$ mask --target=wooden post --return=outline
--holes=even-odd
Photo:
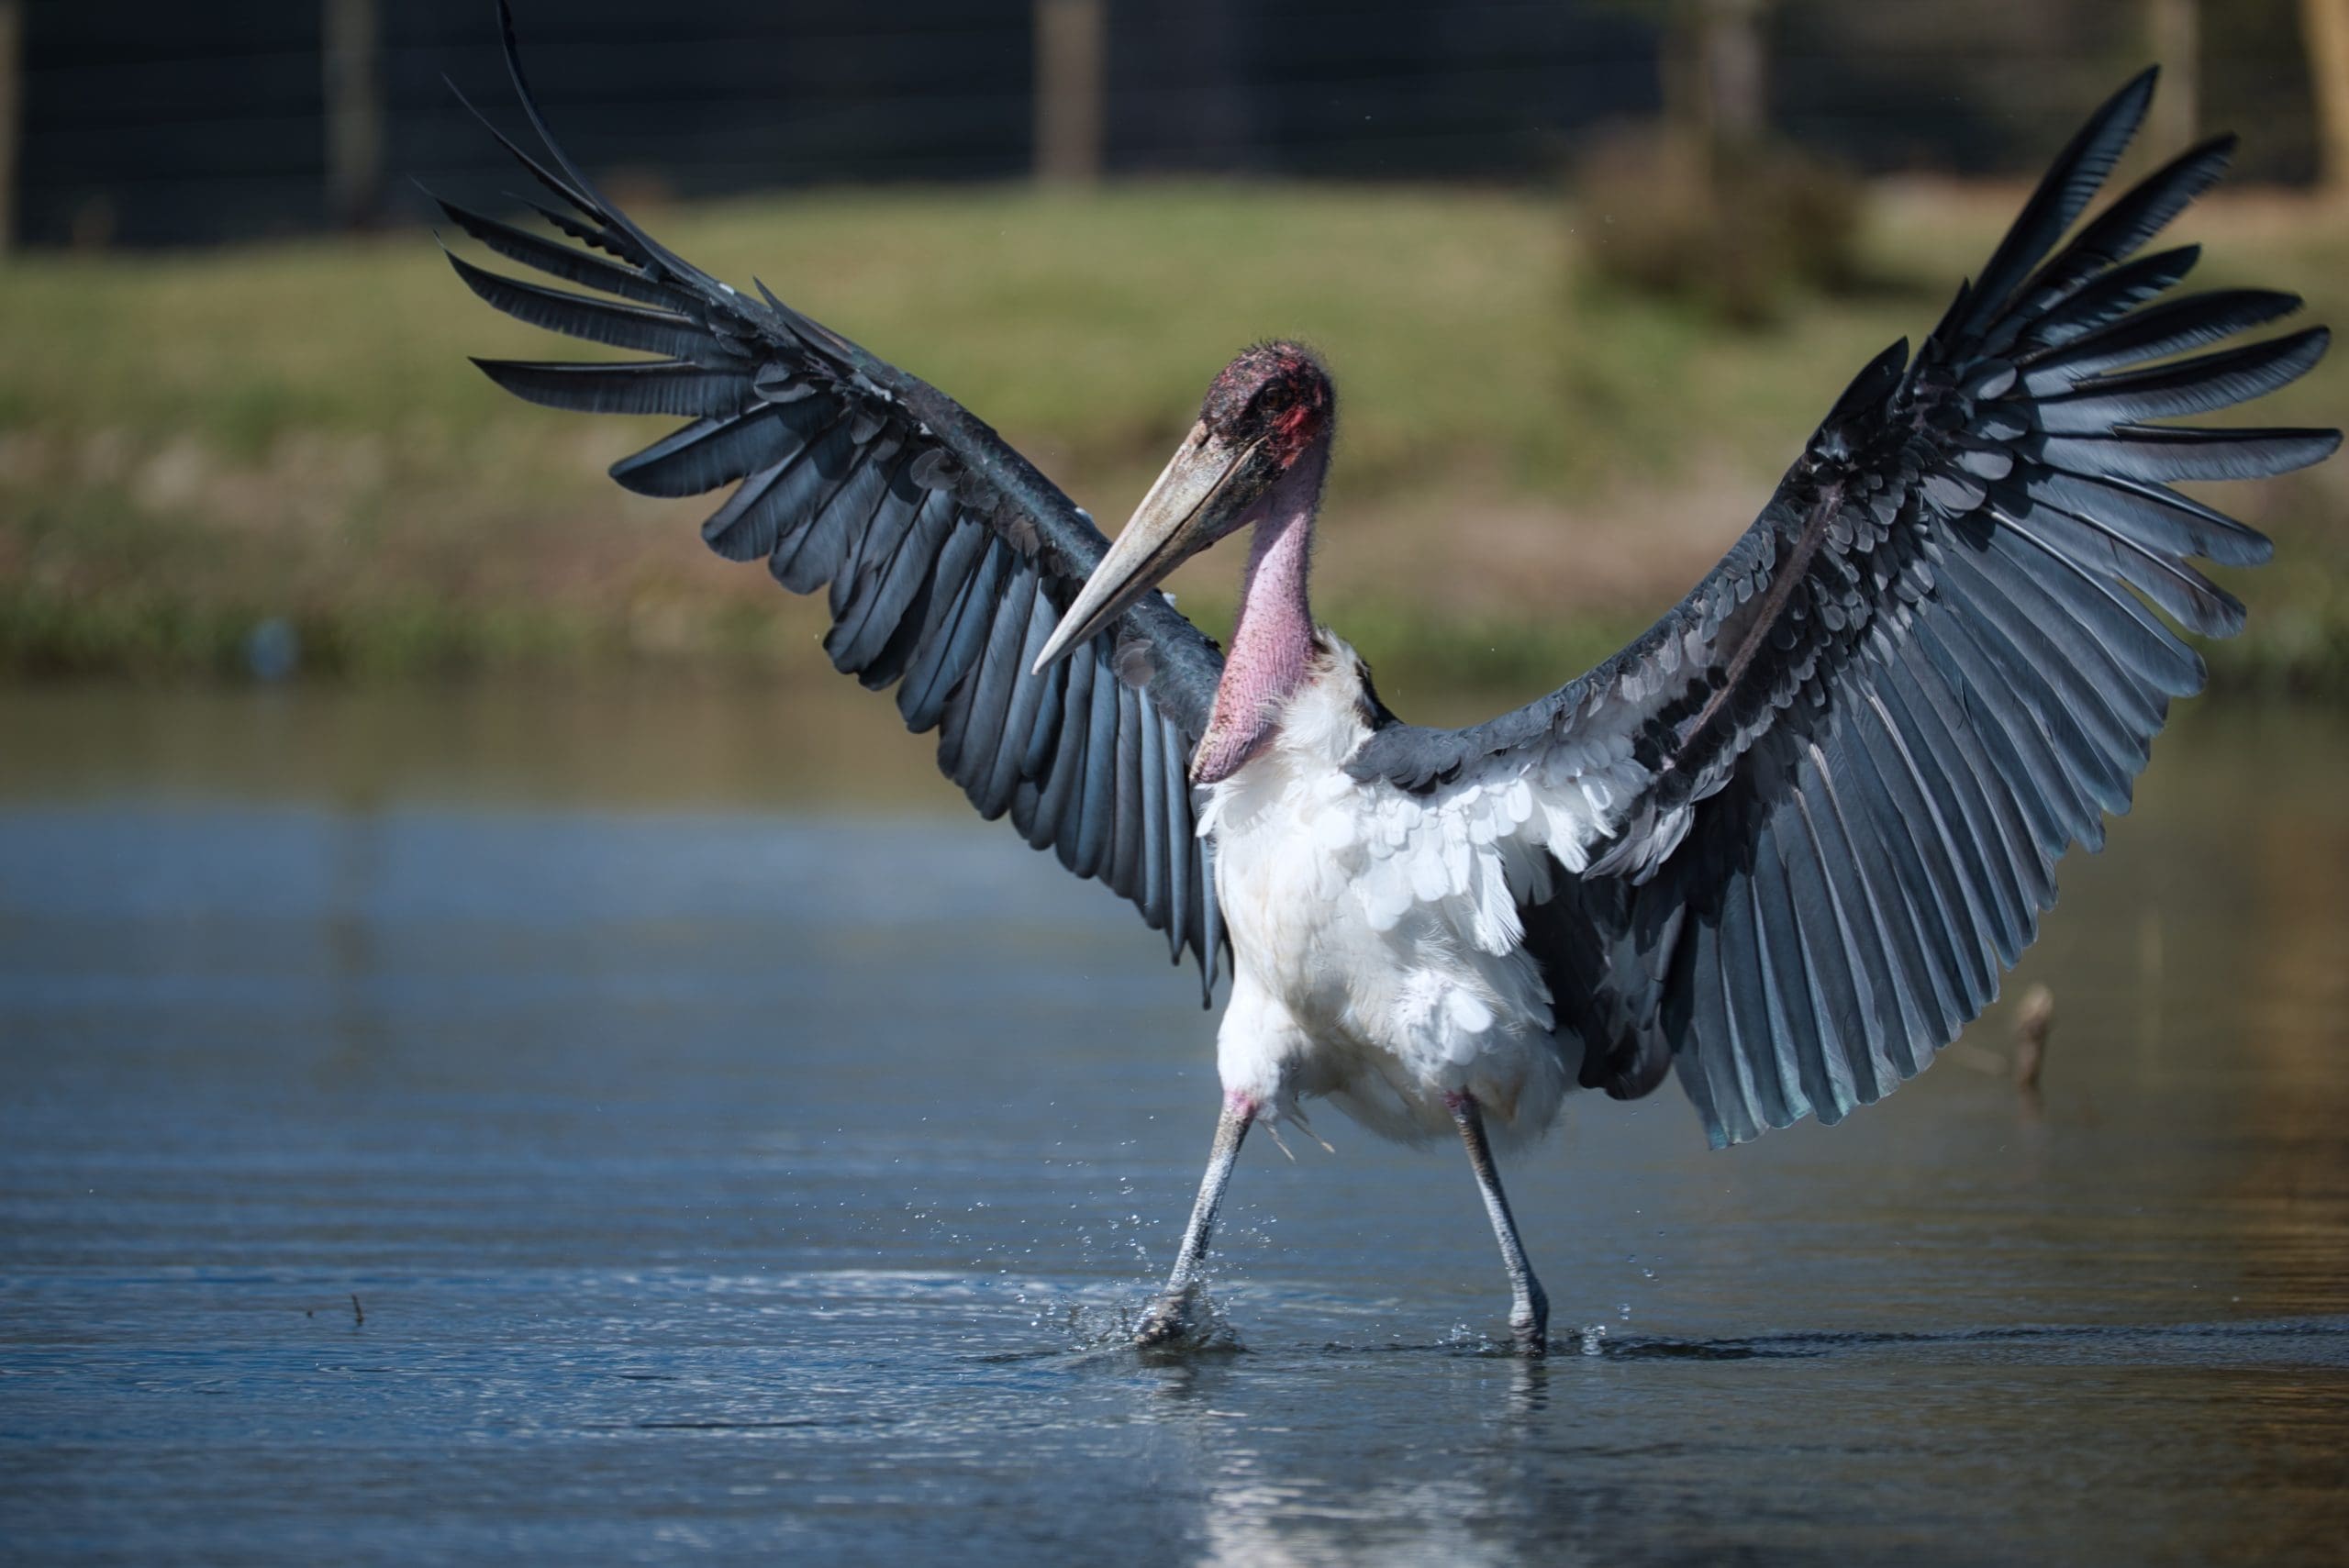
[[[2159,90],[2150,111],[2149,149],[2164,159],[2184,150],[2195,139],[2199,122],[2200,0],[2147,0],[2147,21],[2149,51],[2163,72]]]
[[[2349,195],[2349,0],[2301,0],[2303,32],[2318,121],[2320,180],[2325,188],[2337,195]]]
[[[1725,150],[1753,146],[1765,139],[1767,118],[1767,54],[1762,20],[1771,0],[1663,0],[1659,54],[1662,104],[1667,138],[1675,156],[1691,160],[1705,180],[1714,179]]]
[[[1664,137],[1682,154],[1701,159],[1707,136],[1706,87],[1695,0],[1664,0],[1658,40],[1659,99]]]
[[[17,237],[17,206],[22,95],[23,0],[0,0],[0,255],[13,250]]]
[[[1035,73],[1034,158],[1036,176],[1047,182],[1080,184],[1095,183],[1101,172],[1104,133],[1104,83],[1107,27],[1105,0],[1034,0]]]
[[[1762,35],[1761,14],[1766,0],[1703,0],[1699,45],[1709,138],[1716,147],[1747,145],[1760,139],[1766,121],[1765,51]]]
[[[2034,984],[2023,995],[2014,1021],[2017,1049],[2011,1071],[2015,1085],[2027,1092],[2035,1092],[2040,1088],[2054,1010],[2054,1000],[2051,990],[2045,984]]]
[[[379,34],[375,0],[323,0],[322,61],[326,133],[328,212],[334,222],[348,227],[362,227],[379,216],[384,143],[383,100],[378,69]]]

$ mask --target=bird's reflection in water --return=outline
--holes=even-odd
[[[1186,1471],[1198,1507],[1199,1562],[1223,1568],[1297,1564],[1433,1562],[1475,1564],[1523,1562],[1526,1488],[1541,1485],[1542,1441],[1553,1414],[1550,1365],[1516,1357],[1462,1354],[1434,1346],[1403,1351],[1391,1358],[1406,1384],[1445,1372],[1465,1403],[1482,1403],[1490,1413],[1482,1439],[1460,1450],[1434,1453],[1407,1418],[1398,1418],[1378,1454],[1365,1454],[1340,1426],[1344,1391],[1373,1358],[1359,1350],[1333,1345],[1314,1375],[1290,1376],[1307,1363],[1278,1351],[1275,1376],[1252,1357],[1171,1358],[1150,1364],[1135,1415],[1170,1438],[1166,1461]]]
[[[1546,1361],[1511,1358],[1508,1396],[1505,1408],[1509,1420],[1504,1426],[1521,1428],[1538,1420],[1546,1410],[1549,1403],[1549,1367]]]

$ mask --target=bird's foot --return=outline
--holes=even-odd
[[[1198,1292],[1195,1284],[1169,1290],[1157,1300],[1135,1329],[1132,1341],[1140,1348],[1164,1348],[1190,1338],[1196,1326],[1196,1312]]]
[[[1519,1302],[1512,1311],[1509,1321],[1513,1341],[1518,1354],[1531,1359],[1546,1358],[1548,1347],[1547,1329],[1548,1303],[1537,1287],[1530,1298]]]

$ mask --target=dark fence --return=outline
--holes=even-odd
[[[1593,124],[1656,112],[1663,4],[1629,0],[1443,4],[1441,0],[1108,0],[1102,158],[1110,172],[1219,171],[1363,178],[1531,178],[1557,169]],[[901,0],[874,7],[777,0],[536,0],[520,6],[525,45],[550,110],[584,163],[697,195],[820,182],[952,181],[1024,176],[1033,162],[1034,51],[1030,0]],[[316,228],[328,222],[320,0],[29,0],[25,39],[19,232],[29,242],[195,243]],[[2144,57],[2141,0],[1781,0],[1767,15],[1771,116],[1783,129],[1864,166],[2014,171],[2038,162],[2088,104]],[[378,0],[384,217],[417,213],[407,176],[463,191],[507,175],[441,84],[445,72],[512,125],[487,0]],[[2292,179],[2309,172],[2310,115],[2291,0],[2232,0],[2205,6],[2204,119],[2251,130],[2256,173]]]

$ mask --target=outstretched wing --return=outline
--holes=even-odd
[[[2151,98],[2150,71],[2109,101],[2066,149],[1983,270],[1910,361],[1905,342],[1887,350],[1850,384],[1757,521],[1698,589],[1629,648],[1553,695],[1471,730],[1382,729],[1359,751],[1352,771],[1411,792],[1489,800],[1495,779],[1525,778],[1592,824],[1560,857],[1588,871],[1529,892],[1524,940],[1545,962],[1562,1024],[1584,1040],[1583,1083],[1627,1098],[1649,1091],[1673,1063],[1717,1146],[1815,1113],[1830,1123],[1914,1074],[1990,1001],[2054,897],[2054,866],[2072,843],[2099,844],[2103,812],[2122,812],[2172,697],[2199,689],[2202,662],[2160,617],[2213,637],[2240,630],[2243,607],[2188,562],[2255,565],[2271,554],[2267,539],[2168,486],[2171,481],[2272,476],[2323,459],[2338,432],[2148,423],[2231,406],[2293,381],[2326,350],[2321,328],[2177,359],[2288,314],[2300,302],[2268,291],[2222,290],[2152,303],[2193,266],[2193,248],[2138,255],[2139,248],[2224,170],[2231,139],[2192,149],[2117,200],[2050,258],[2120,154]]]
[[[1089,518],[995,432],[941,393],[791,309],[763,289],[753,301],[675,257],[606,201],[553,142],[520,70],[509,12],[500,7],[513,85],[554,167],[498,139],[560,205],[537,208],[569,245],[441,202],[449,219],[493,252],[596,295],[540,286],[450,257],[460,276],[484,300],[518,319],[654,358],[612,361],[476,361],[501,386],[557,409],[681,417],[692,422],[612,467],[618,483],[643,495],[681,497],[734,486],[702,530],[710,547],[731,561],[762,561],[793,592],[828,590],[832,626],[824,644],[835,665],[876,691],[896,684],[898,707],[912,731],[940,731],[939,764],[989,820],[1008,814],[1029,842],[1134,903],[1179,959],[1189,949],[1211,994],[1222,936],[1205,842],[1195,834],[1187,761],[1207,719],[1222,661],[1214,645],[1154,592],[1083,649],[1039,677],[1029,673],[1046,639],[1108,545]]]

